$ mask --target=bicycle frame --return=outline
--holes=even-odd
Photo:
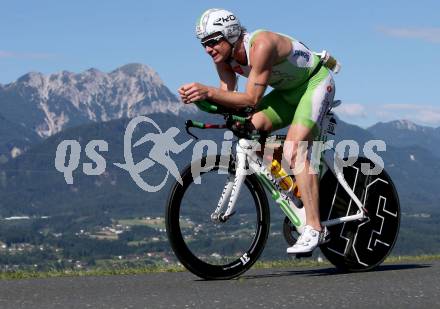
[[[229,176],[219,201],[217,207],[211,216],[211,220],[224,222],[233,214],[236,202],[243,184],[247,175],[254,173],[256,174],[266,189],[270,192],[272,197],[299,232],[302,233],[306,223],[306,216],[304,207],[298,207],[285,191],[280,188],[276,180],[265,163],[263,159],[256,151],[260,145],[258,141],[245,139],[241,138],[236,145],[236,172],[234,176]],[[324,170],[330,169],[342,187],[352,199],[358,208],[358,213],[320,222],[324,226],[330,226],[338,224],[362,219],[367,217],[362,203],[356,195],[345,179],[341,168],[332,169],[330,164],[323,154],[321,160]],[[327,131],[321,132],[321,140],[327,141]],[[226,210],[223,214],[222,211],[225,207],[227,201],[229,203]],[[339,155],[335,152],[335,159]],[[324,173],[320,172],[320,178]]]

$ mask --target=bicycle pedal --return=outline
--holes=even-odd
[[[296,256],[297,259],[310,257],[312,256],[312,252],[308,252],[306,253],[297,253]]]

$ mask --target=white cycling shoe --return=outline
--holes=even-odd
[[[311,253],[316,247],[329,241],[329,233],[327,228],[323,227],[322,231],[318,231],[314,229],[310,226],[306,225],[302,234],[298,238],[296,243],[292,246],[287,248],[287,253],[292,254]]]

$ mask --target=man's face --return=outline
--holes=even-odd
[[[213,34],[203,39],[201,43],[205,50],[212,58],[215,63],[223,62],[228,59],[232,49],[231,46],[222,35],[221,33],[213,33]]]

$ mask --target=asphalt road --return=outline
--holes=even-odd
[[[204,281],[187,272],[179,273],[156,273],[140,275],[88,277],[68,277],[44,279],[16,280],[0,280],[0,308],[179,308],[305,308],[440,308],[440,261],[423,263],[383,265],[373,272],[344,274],[336,272],[332,267],[258,270],[251,270],[238,279],[225,281]]]

